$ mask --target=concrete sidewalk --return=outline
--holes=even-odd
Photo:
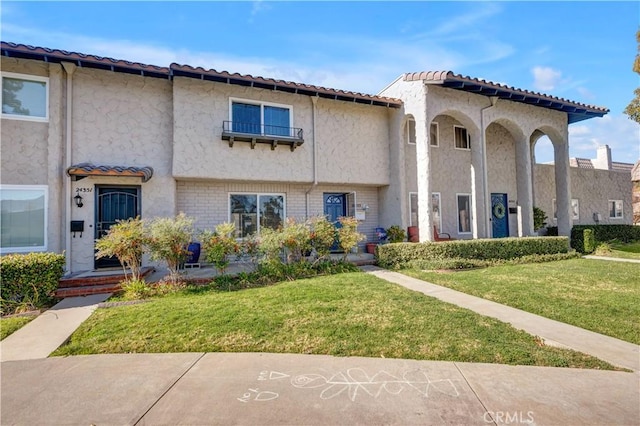
[[[468,425],[507,424],[568,425],[638,424],[640,420],[638,373],[554,368],[352,357],[346,358],[311,355],[236,353],[183,353],[74,356],[2,363],[0,424],[77,425],[102,424],[152,425],[414,425],[463,424]]]
[[[633,259],[619,258],[602,256],[588,255],[584,255],[583,258],[595,260],[615,261],[620,262],[636,263],[640,263],[640,260],[636,259]]]
[[[640,371],[640,346],[624,341],[550,319],[514,308],[444,287],[433,284],[395,272],[372,266],[364,266],[360,268],[378,277],[438,299],[508,323],[535,336],[542,337],[547,344],[568,348],[594,356],[617,366],[636,371]]]
[[[100,294],[83,297],[66,298],[51,308],[43,313],[26,325],[0,342],[0,361],[38,359],[47,357],[69,338],[72,333],[86,320],[97,307],[99,303],[106,300],[111,294]]]

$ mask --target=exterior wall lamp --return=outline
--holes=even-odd
[[[73,199],[75,203],[75,205],[79,208],[83,207],[83,199],[78,193]]]

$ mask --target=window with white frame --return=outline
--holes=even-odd
[[[577,199],[572,199],[571,201],[571,205],[572,219],[575,220],[579,220],[579,200]],[[553,199],[552,202],[553,220],[557,222],[557,208],[556,199]]]
[[[467,131],[465,127],[459,126],[454,126],[454,136],[455,148],[457,149],[470,150],[470,138]]]
[[[416,123],[414,119],[408,119],[407,122],[406,130],[407,143],[413,145],[417,144],[416,143]]]
[[[438,147],[439,145],[439,134],[438,123],[436,122],[432,122],[430,126],[430,146],[434,147]]]
[[[231,114],[232,128],[233,132],[266,135],[292,137],[292,107],[287,105],[264,103],[243,100],[231,99]]]
[[[458,223],[458,234],[471,234],[471,194],[456,194],[457,201]]]
[[[48,121],[48,78],[36,76],[4,72],[1,74],[2,82],[2,118],[36,121]]]
[[[267,228],[276,229],[284,223],[285,215],[285,197],[281,194],[258,194],[237,193],[229,195],[229,212],[230,222],[234,223],[236,227],[236,238],[243,238],[255,233],[260,233],[261,228]]]
[[[1,185],[0,190],[0,209],[1,213],[0,222],[0,251],[4,253],[17,252],[46,251],[47,247],[47,227],[48,187],[43,185]]]
[[[432,223],[436,228],[439,233],[441,229],[441,214],[440,193],[434,192],[431,196],[431,219]],[[410,215],[409,226],[419,226],[418,205],[418,192],[409,192],[410,206]]]
[[[623,217],[623,201],[621,200],[610,200],[608,201],[609,207],[609,218],[612,219],[622,219]]]

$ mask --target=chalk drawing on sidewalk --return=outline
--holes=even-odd
[[[352,368],[343,372],[322,374],[312,373],[293,375],[277,371],[261,371],[258,376],[258,381],[265,382],[273,380],[272,384],[288,382],[294,387],[300,389],[320,389],[320,399],[325,400],[335,398],[341,395],[346,395],[351,401],[355,401],[358,395],[367,395],[376,399],[383,394],[400,395],[403,391],[410,392],[416,392],[427,399],[435,394],[440,394],[455,398],[459,397],[460,393],[451,379],[431,379],[424,370],[411,370],[396,376],[382,369],[370,377],[363,368]],[[271,391],[261,391],[256,388],[248,391],[242,397],[237,399],[242,402],[256,401],[260,402],[273,400],[279,397],[278,393]]]
[[[403,373],[402,378],[382,370],[370,377],[362,368],[353,368],[346,371],[327,376],[319,374],[304,374],[295,376],[291,381],[293,387],[310,389],[323,388],[320,394],[320,399],[332,399],[346,392],[351,401],[355,401],[358,395],[363,393],[375,398],[386,392],[393,395],[398,395],[405,390],[410,391],[416,391],[426,398],[435,392],[456,398],[460,395],[455,385],[451,379],[431,380],[425,372],[420,370],[413,370]]]

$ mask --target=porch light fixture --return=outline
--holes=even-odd
[[[83,199],[78,193],[73,199],[75,203],[75,205],[79,208],[83,207]]]

